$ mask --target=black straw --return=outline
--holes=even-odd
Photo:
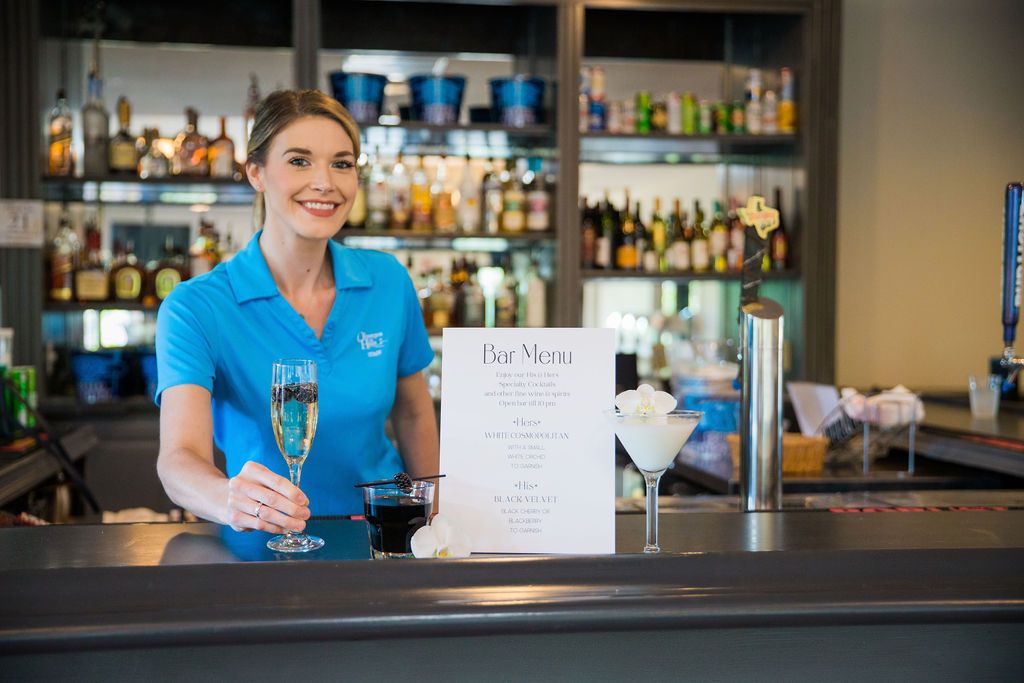
[[[396,483],[394,478],[390,479],[380,480],[355,484],[354,487],[361,487],[378,486]],[[418,481],[442,478],[446,476],[445,474],[437,474],[429,476],[411,478],[412,481]]]

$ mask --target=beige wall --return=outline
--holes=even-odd
[[[836,383],[864,387],[902,383],[914,389],[964,389],[967,376],[985,369],[988,357],[1001,353],[1000,277],[1002,206],[1006,182],[1024,180],[1024,0],[843,0],[839,146]],[[1024,349],[1024,327],[1016,348]]]

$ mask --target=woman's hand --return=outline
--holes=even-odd
[[[273,533],[283,533],[289,531],[301,532],[305,527],[305,520],[309,518],[308,498],[286,478],[278,475],[259,463],[247,461],[238,474],[228,480],[228,521],[232,529],[239,531],[258,529]]]

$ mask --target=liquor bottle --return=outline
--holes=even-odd
[[[358,183],[356,193],[353,199],[353,203],[346,222],[346,227],[357,229],[364,228],[367,214],[366,199],[366,195],[369,173],[368,155],[364,152],[357,158],[357,171]]]
[[[715,272],[726,272],[728,268],[728,260],[727,255],[729,244],[729,229],[725,224],[719,201],[715,200],[713,204],[714,210],[709,232],[709,249],[712,267]]]
[[[208,150],[209,144],[207,138],[197,131],[198,113],[194,108],[189,107],[185,109],[186,127],[174,138],[175,154],[172,160],[171,170],[174,175],[199,176],[209,176]]]
[[[452,306],[452,298],[450,286],[446,284],[442,268],[436,268],[431,278],[431,292],[428,298],[428,303],[431,313],[431,327],[441,329],[450,326],[450,317]]]
[[[105,301],[110,298],[110,285],[109,276],[103,264],[101,250],[101,236],[96,224],[96,218],[93,214],[86,221],[83,256],[78,268],[75,270],[74,283],[75,298],[80,302]]]
[[[107,174],[108,161],[109,117],[102,99],[102,81],[99,75],[97,63],[94,59],[88,78],[88,98],[82,110],[83,136],[83,170],[86,177],[101,177]]]
[[[518,286],[509,260],[506,256],[501,263],[504,271],[504,278],[498,287],[495,297],[495,327],[516,327],[518,323]]]
[[[379,147],[377,147],[372,158],[366,193],[367,210],[366,229],[370,231],[382,231],[387,229],[389,224],[389,209],[387,185],[387,176],[381,160]]]
[[[537,328],[546,326],[546,303],[547,297],[545,280],[540,276],[538,264],[532,260],[526,276],[520,284],[521,293],[525,301],[525,315],[523,319],[524,326]]]
[[[580,198],[581,230],[580,243],[581,269],[594,269],[596,265],[597,225],[599,218],[595,219],[595,211],[588,206],[585,196]]]
[[[494,166],[494,161],[492,158],[488,163],[487,169],[482,182],[482,199],[481,206],[483,231],[489,234],[497,234],[501,229],[501,222],[504,199],[501,179]]]
[[[616,240],[619,233],[619,215],[611,203],[609,193],[606,189],[605,196],[600,215],[600,232],[596,241],[595,254],[595,267],[601,269],[615,269],[615,260],[614,256],[617,248]]]
[[[486,308],[486,299],[477,277],[478,269],[475,262],[470,261],[468,265],[469,278],[464,288],[464,307],[463,322],[466,327],[481,327],[485,326]]]
[[[56,176],[70,176],[74,174],[74,160],[71,149],[72,133],[72,121],[70,109],[67,103],[65,91],[61,88],[57,93],[57,102],[49,114],[48,137],[48,174]]]
[[[233,178],[235,174],[235,149],[233,141],[226,135],[226,116],[220,116],[220,135],[209,143],[209,154],[210,176],[220,178]]]
[[[645,254],[644,270],[652,272],[666,272],[668,268],[667,252],[669,239],[668,227],[661,215],[660,198],[654,197],[654,208],[650,223],[650,247]]]
[[[420,157],[420,163],[412,175],[411,188],[411,229],[415,231],[430,231],[432,227],[432,219],[430,185],[429,179],[425,167],[425,157]]]
[[[630,202],[628,189],[626,195],[625,207],[620,217],[618,238],[615,253],[615,268],[622,270],[636,270],[638,265],[637,259],[636,228],[633,216],[629,210]]]
[[[157,143],[159,136],[158,128],[146,128],[139,140],[139,159],[137,167],[138,176],[143,179],[166,177],[170,171],[170,161],[163,153]]]
[[[176,285],[188,278],[188,273],[185,267],[183,255],[177,250],[171,236],[167,236],[165,243],[163,258],[152,271],[152,292],[156,302],[162,302],[170,293]]]
[[[647,255],[650,250],[650,240],[647,229],[641,218],[641,205],[639,201],[636,202],[636,209],[633,215],[636,250],[636,269],[641,271],[646,269],[648,257]],[[656,266],[656,262],[652,265]]]
[[[447,161],[446,156],[442,155],[439,162],[435,181],[431,186],[431,200],[434,229],[440,232],[448,233],[453,232],[457,229],[453,195],[453,188],[447,172]]]
[[[397,158],[387,182],[387,192],[390,212],[389,229],[394,230],[407,230],[411,219],[411,180],[404,163],[402,152],[398,151]]]
[[[734,100],[730,110],[730,123],[729,127],[731,132],[735,134],[742,134],[746,132],[746,118],[745,105],[742,100]]]
[[[771,233],[770,248],[772,269],[780,271],[786,269],[788,262],[788,238],[785,227],[781,205],[781,188],[775,187],[775,207],[779,212],[779,226]]]
[[[681,212],[681,202],[677,197],[674,201],[674,208],[667,225],[667,229],[669,244],[667,248],[667,267],[671,270],[685,271],[690,269],[690,242],[686,240],[686,219],[685,212]]]
[[[774,91],[768,90],[765,94],[762,112],[762,130],[764,134],[774,134],[778,132],[778,103]]]
[[[109,172],[113,175],[137,175],[138,156],[136,138],[129,133],[130,115],[131,110],[129,101],[122,95],[117,102],[117,109],[119,125],[119,131],[109,140],[109,149],[108,164]]]
[[[476,183],[472,170],[470,157],[467,153],[465,157],[465,164],[462,179],[459,186],[458,197],[456,208],[456,220],[459,231],[466,233],[474,233],[479,232],[482,218],[480,197],[481,189]]]
[[[730,210],[727,216],[727,224],[729,227],[729,248],[727,252],[728,266],[728,270],[741,270],[744,256],[745,234],[745,230],[738,214],[738,201],[734,196],[730,201]]]
[[[49,249],[48,268],[48,298],[55,301],[70,301],[73,296],[74,273],[76,264],[80,251],[80,241],[72,228],[69,214],[66,205],[61,210],[58,231]]]
[[[533,232],[542,232],[550,229],[550,198],[549,179],[543,172],[543,161],[538,159],[539,164],[537,168],[530,171],[533,175],[530,183],[526,188],[526,204],[527,208],[526,221],[527,230]]]
[[[199,233],[195,241],[189,248],[190,262],[190,272],[194,277],[210,271],[220,262],[222,253],[219,237],[212,222],[200,218]]]
[[[783,67],[780,71],[780,99],[778,105],[778,112],[777,116],[779,133],[794,133],[796,128],[796,115],[795,108],[793,78],[791,69]]]
[[[126,250],[116,258],[117,267],[112,267],[111,274],[111,280],[115,301],[141,301],[143,290],[144,276],[136,257],[132,241],[127,241]]]
[[[695,200],[694,219],[692,226],[693,235],[691,245],[691,267],[696,272],[706,272],[711,268],[709,242],[708,237],[704,227],[704,213],[700,206],[699,200]]]
[[[525,159],[516,159],[514,163],[510,164],[512,168],[508,175],[503,187],[502,228],[505,232],[516,233],[522,232],[525,228],[526,214],[526,208],[525,203],[526,199],[522,181]]]
[[[747,132],[751,134],[760,134],[763,132],[762,127],[762,109],[761,74],[759,69],[751,69],[747,79],[746,90],[746,124]]]
[[[250,73],[250,83],[247,90],[246,101],[243,111],[245,140],[244,138],[245,150],[246,157],[248,153],[248,145],[255,117],[261,98],[257,75],[254,73]]]
[[[465,297],[469,276],[468,263],[465,257],[460,257],[452,260],[450,279],[452,298],[449,325],[453,327],[466,327],[465,316],[466,312]]]

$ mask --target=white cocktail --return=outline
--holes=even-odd
[[[657,537],[658,506],[657,496],[658,482],[696,427],[703,415],[702,411],[674,410],[663,414],[651,413],[625,413],[617,411],[609,411],[609,415],[614,421],[615,433],[644,477],[646,485],[647,534],[644,552],[660,552]]]

